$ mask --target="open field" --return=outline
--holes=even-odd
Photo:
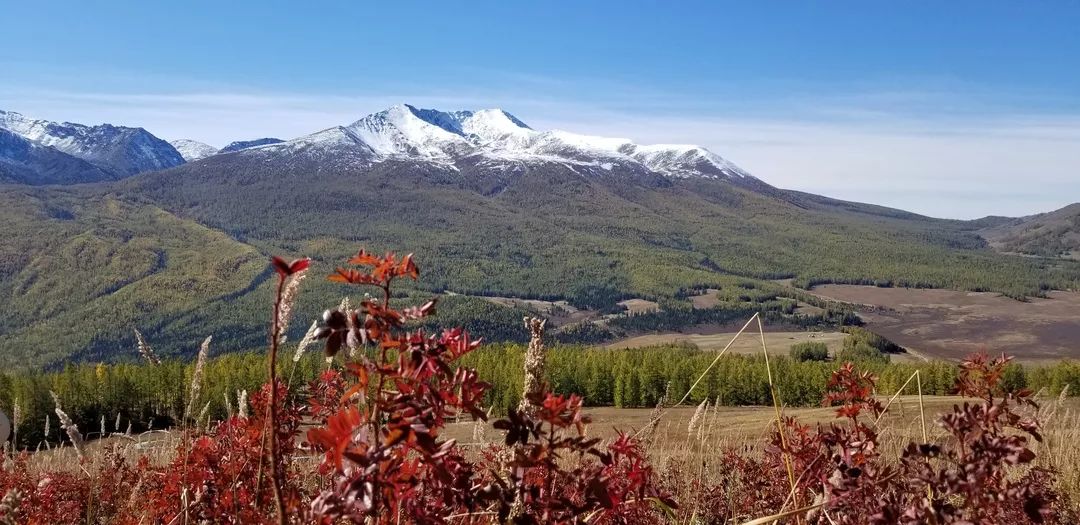
[[[719,332],[712,332],[706,327],[694,327],[693,332],[689,333],[674,332],[658,334],[648,334],[625,339],[609,344],[607,348],[617,349],[641,347],[682,342],[694,344],[703,351],[721,351],[737,333],[728,331],[730,327],[715,327]],[[792,344],[808,341],[825,343],[832,354],[840,349],[847,334],[840,332],[819,332],[798,331],[794,332],[765,332],[766,344],[771,355],[775,354],[786,355]],[[761,340],[755,326],[754,330],[749,329],[741,335],[729,349],[729,353],[761,354]]]
[[[658,302],[635,298],[633,299],[629,299],[619,302],[618,304],[626,309],[629,313],[633,314],[646,313],[656,311],[660,309]]]
[[[550,301],[494,296],[476,296],[493,303],[508,307],[521,307],[535,311],[545,316],[554,327],[597,319],[601,316],[596,311],[578,309],[564,300],[556,301]]]
[[[936,358],[958,359],[974,351],[986,351],[992,354],[1003,352],[1015,356],[1022,362],[1041,362],[1080,357],[1080,293],[1055,291],[1048,293],[1048,298],[1033,298],[1028,302],[1017,301],[997,294],[930,289],[881,288],[869,286],[839,285],[824,285],[813,288],[812,293],[822,297],[859,305],[860,313],[868,328],[919,354]]]
[[[653,459],[662,462],[686,456],[687,452],[714,454],[727,447],[760,449],[775,428],[773,407],[754,406],[744,407],[710,407],[705,417],[702,438],[711,446],[695,449],[689,445],[697,441],[697,436],[691,439],[687,429],[696,409],[690,405],[670,408],[663,414],[650,442],[649,452]],[[1080,482],[1080,458],[1064,446],[1080,438],[1080,399],[1068,398],[1063,400],[1042,398],[1040,412],[1028,411],[1045,425],[1047,439],[1039,453],[1048,447],[1055,453],[1044,455],[1048,462],[1053,455],[1058,465],[1069,472],[1074,482]],[[897,398],[879,424],[885,456],[898,458],[904,446],[911,441],[921,441],[918,396],[907,395]],[[592,407],[584,412],[593,419],[588,431],[589,435],[612,440],[619,431],[632,433],[645,428],[653,415],[653,409],[637,408]],[[951,411],[953,405],[964,401],[956,396],[925,396],[923,400],[928,423],[927,432],[931,441],[942,440],[946,434],[936,423],[939,415]],[[796,417],[799,422],[813,426],[836,421],[834,408],[786,408],[783,414]],[[473,446],[479,445],[474,438],[475,424],[471,421],[448,424],[445,436]],[[490,426],[490,421],[483,432],[486,442],[497,442],[501,434]],[[882,402],[887,403],[889,399],[882,397]]]

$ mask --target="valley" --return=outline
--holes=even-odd
[[[824,285],[813,288],[810,293],[828,299],[857,305],[860,317],[866,322],[866,327],[926,358],[957,360],[972,352],[983,351],[993,354],[1004,353],[1015,356],[1020,362],[1035,363],[1080,357],[1080,292],[1049,291],[1045,298],[1037,297],[1019,301],[991,292],[967,292],[951,290],[889,288],[845,285]]]
[[[5,125],[23,141],[119,179],[87,184],[0,185],[0,217],[8,226],[8,241],[0,254],[0,296],[13,311],[0,324],[0,362],[6,366],[56,367],[72,359],[130,360],[135,326],[158,342],[164,355],[191,356],[205,334],[221,335],[225,352],[256,349],[265,339],[262,307],[270,293],[268,274],[253,263],[274,254],[312,257],[314,273],[324,277],[358,248],[414,254],[426,271],[402,294],[416,300],[452,290],[440,310],[446,322],[463,323],[488,341],[521,340],[520,317],[526,314],[548,315],[563,332],[561,342],[610,343],[619,338],[680,332],[705,334],[692,326],[768,311],[787,324],[800,317],[836,327],[847,305],[809,304],[804,290],[837,284],[994,291],[1016,299],[1038,296],[1048,289],[1080,289],[1080,260],[999,253],[1007,246],[990,232],[1038,225],[1032,219],[938,220],[898,210],[775,188],[707,149],[690,145],[643,146],[627,140],[536,130],[503,110],[441,111],[398,105],[348,124],[289,140],[265,139],[238,141],[220,150],[194,141],[156,142],[151,156],[123,164],[126,175],[102,159],[129,158],[142,129],[48,123],[8,112]],[[968,350],[978,344],[964,339],[980,330],[937,333],[929,344],[894,323],[875,318],[869,323],[928,355],[953,358],[964,352],[935,349],[955,344]],[[320,278],[311,280],[296,309],[307,320],[340,301],[344,291]],[[1047,347],[1035,351],[1005,337],[988,342],[1041,359],[1071,354],[1059,340],[1072,334],[1069,322],[1048,329]],[[108,150],[89,156],[82,152],[102,136],[114,137]],[[204,261],[208,244],[233,262]]]
[[[1072,2],[244,2],[58,2],[4,2],[0,73],[0,525],[1080,525],[1080,346],[1080,3]]]

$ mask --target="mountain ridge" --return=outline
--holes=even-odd
[[[143,129],[105,124],[90,126],[68,122],[59,123],[40,119],[32,119],[19,113],[0,110],[0,127],[18,135],[35,144],[48,147],[91,163],[111,175],[112,180],[145,172],[170,168],[184,163],[184,159],[172,145]]]

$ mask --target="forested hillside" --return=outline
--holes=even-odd
[[[492,170],[477,164],[453,170],[433,164],[389,162],[359,169],[349,162],[327,163],[297,153],[269,163],[246,150],[108,184],[55,188],[6,187],[0,191],[8,237],[0,255],[1,295],[11,312],[0,322],[0,344],[6,366],[43,366],[71,357],[105,361],[128,355],[134,327],[168,343],[166,354],[191,355],[204,335],[228,340],[229,351],[256,347],[264,341],[266,272],[259,270],[266,253],[309,255],[321,274],[360,244],[375,250],[414,251],[426,270],[409,294],[424,296],[449,291],[474,296],[565,299],[585,306],[634,296],[663,301],[669,316],[687,309],[686,291],[693,288],[732,288],[739,281],[778,288],[764,280],[794,277],[794,285],[831,282],[1001,291],[1017,298],[1054,288],[1074,288],[1079,274],[1076,262],[999,255],[966,223],[715,179],[584,173],[560,164]],[[482,336],[505,341],[508,325],[522,313],[500,309],[471,297],[447,304],[451,316],[455,309],[478,314],[470,317]],[[297,308],[309,319],[344,295],[339,287],[314,278]]]

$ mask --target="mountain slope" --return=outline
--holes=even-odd
[[[112,178],[109,173],[83,160],[57,150],[51,147],[38,145],[10,131],[0,128],[0,183],[29,184],[33,185],[48,184],[72,184],[108,180]]]
[[[184,159],[172,146],[141,128],[130,128],[106,124],[90,126],[65,122],[61,123],[32,119],[15,112],[0,111],[0,128],[5,129],[37,145],[51,147],[59,151],[86,161],[109,173],[114,180],[143,172],[165,169],[183,164]]]
[[[1080,259],[1080,203],[1075,203],[1055,211],[1022,218],[1000,220],[979,232],[996,248],[1002,251],[1047,257],[1061,257],[1075,259]]]
[[[67,189],[55,187],[0,190],[0,204],[6,224],[5,242],[0,244],[0,294],[5,304],[5,315],[0,316],[0,363],[3,368],[54,365],[74,356],[98,360],[127,353],[131,348],[116,342],[130,340],[131,328],[137,326],[156,338],[165,331],[173,339],[172,352],[196,347],[206,324],[204,315],[218,315],[214,333],[228,333],[231,325],[253,326],[257,319],[215,305],[238,294],[255,292],[266,276],[264,258],[257,250],[188,220],[181,219],[153,206],[82,188]],[[258,344],[251,335],[246,344]]]
[[[593,279],[635,294],[664,295],[717,271],[757,278],[797,277],[801,282],[894,282],[912,285],[1001,290],[1016,294],[1037,293],[1044,282],[1066,287],[1068,279],[1028,261],[996,255],[977,234],[961,222],[931,219],[898,211],[785,192],[744,177],[676,177],[653,172],[634,162],[612,170],[597,164],[533,158],[510,162],[467,153],[450,164],[442,154],[435,158],[379,153],[343,128],[322,132],[317,140],[308,139],[218,156],[165,172],[138,177],[121,184],[125,192],[150,198],[168,209],[247,241],[333,260],[343,257],[358,244],[436,254],[424,284],[436,289],[451,286],[491,294],[561,296]],[[445,143],[420,142],[446,152]],[[665,271],[650,269],[650,258]]]

